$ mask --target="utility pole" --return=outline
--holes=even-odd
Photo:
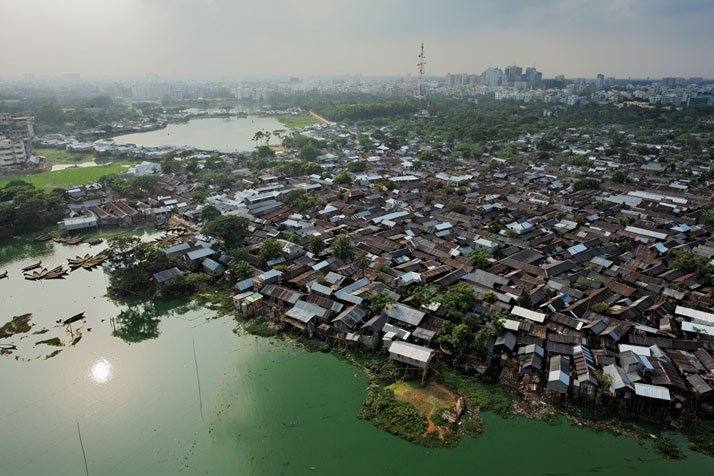
[[[425,66],[426,64],[424,50],[424,44],[422,41],[420,49],[420,52],[418,56],[418,61],[417,65],[419,77],[418,92],[418,98],[422,99],[424,94],[423,87],[423,78],[425,71]]]

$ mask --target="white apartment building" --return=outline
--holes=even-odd
[[[0,167],[16,166],[24,164],[27,160],[27,156],[23,141],[21,140],[10,139],[0,136]]]

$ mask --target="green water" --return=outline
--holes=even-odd
[[[127,310],[104,297],[106,278],[101,270],[73,272],[65,281],[32,282],[23,280],[18,269],[39,259],[56,266],[73,255],[99,251],[97,247],[47,244],[40,250],[4,243],[0,256],[11,254],[8,247],[15,246],[15,258],[0,262],[0,270],[9,269],[11,278],[0,281],[0,325],[14,315],[33,312],[34,331],[47,327],[43,335],[17,335],[4,341],[18,344],[17,356],[0,356],[0,475],[84,475],[84,463],[76,426],[79,422],[90,475],[284,475],[299,474],[338,475],[388,474],[581,475],[589,474],[620,475],[714,475],[714,460],[688,451],[684,461],[663,461],[649,444],[641,446],[632,440],[561,423],[551,424],[516,418],[506,420],[485,414],[485,434],[478,439],[466,438],[454,449],[425,449],[384,433],[356,416],[368,382],[361,371],[328,354],[310,353],[281,340],[260,338],[233,332],[236,324],[228,317],[216,318],[211,311],[166,304],[150,309],[136,308],[133,315],[145,316],[149,331],[143,336],[157,336],[131,344],[114,335],[128,324],[110,319]],[[55,348],[33,344],[49,337],[71,338],[55,321],[86,310],[87,321],[72,330],[83,339],[48,360],[43,358]],[[197,376],[193,354],[194,342],[199,371]]]

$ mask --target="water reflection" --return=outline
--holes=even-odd
[[[105,359],[101,358],[93,364],[90,370],[90,379],[94,382],[100,384],[108,383],[107,382],[112,379],[113,373],[112,364]]]
[[[172,300],[153,301],[140,304],[135,304],[131,307],[120,312],[115,319],[115,328],[113,335],[129,343],[137,343],[145,340],[158,338],[159,334],[159,326],[161,319],[177,312],[181,313],[182,308],[190,301],[187,299],[170,299]]]
[[[158,327],[160,320],[154,313],[149,310],[135,309],[128,309],[121,312],[116,318],[116,328],[112,334],[129,343],[135,343],[158,337],[159,333]]]

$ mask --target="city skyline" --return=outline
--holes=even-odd
[[[163,77],[194,79],[287,76],[323,76],[361,74],[366,76],[415,74],[418,43],[426,42],[427,75],[482,71],[491,66],[521,65],[537,67],[545,76],[594,77],[601,72],[607,76],[640,78],[674,76],[714,77],[714,65],[707,59],[714,44],[714,32],[708,27],[714,19],[714,3],[698,0],[676,2],[631,0],[606,2],[543,0],[535,2],[454,0],[443,2],[394,0],[389,2],[306,1],[282,0],[265,4],[244,1],[146,0],[124,0],[101,5],[85,0],[75,0],[61,4],[47,0],[24,2],[0,0],[0,13],[15,20],[0,32],[0,41],[13,47],[0,51],[3,77],[21,77],[25,72],[48,77],[70,72],[93,78],[140,77],[150,73]]]

